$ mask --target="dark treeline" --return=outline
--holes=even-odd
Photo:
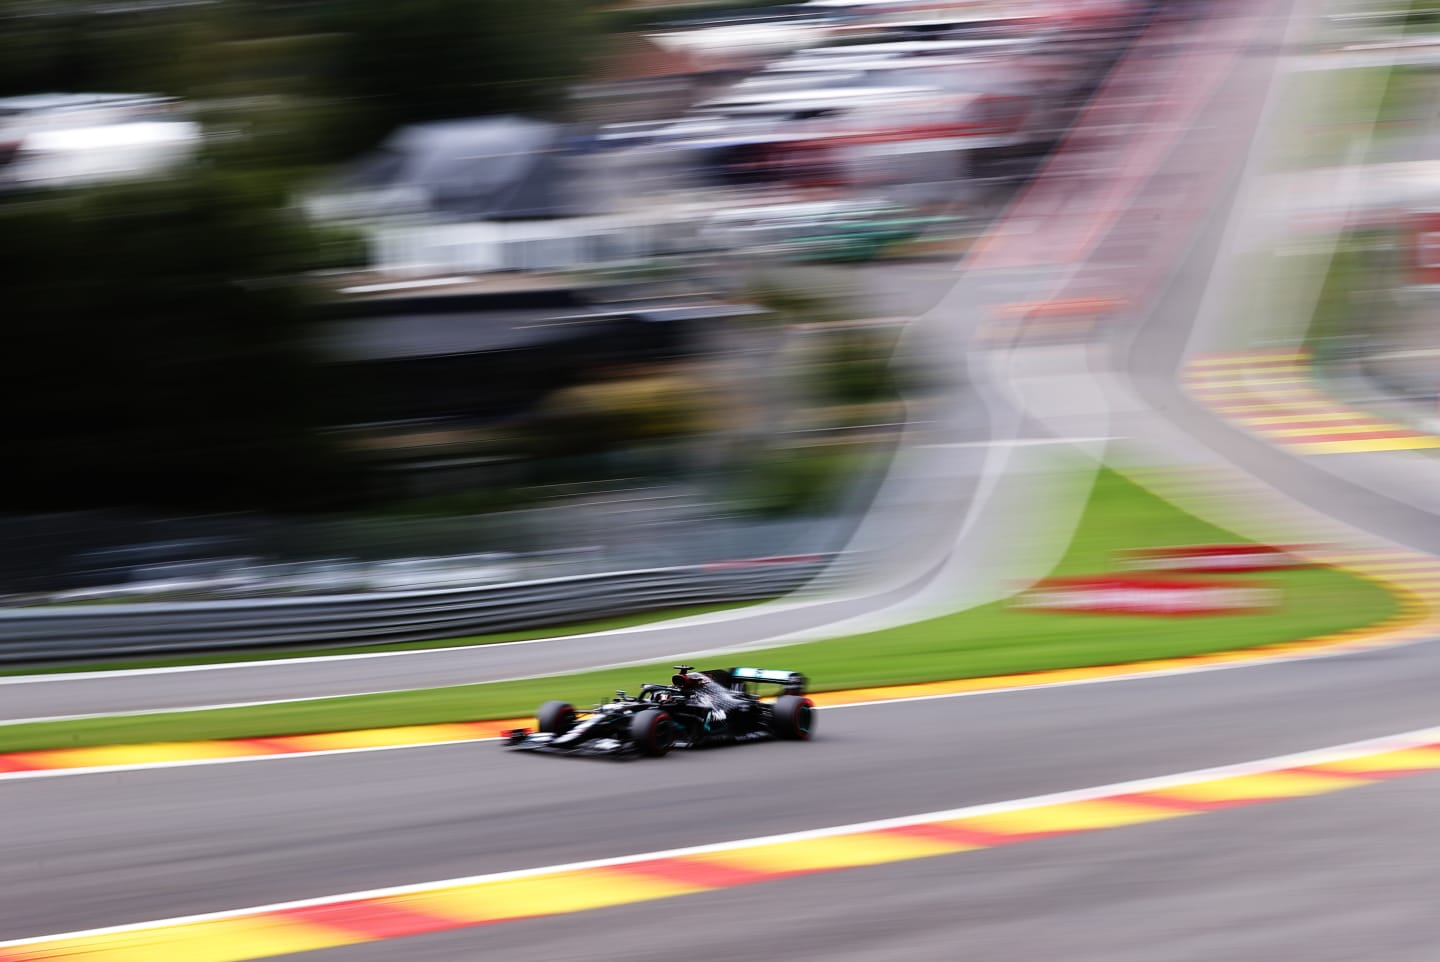
[[[593,21],[583,0],[232,0],[105,3],[91,0],[0,0],[0,96],[62,92],[145,92],[180,97],[213,135],[197,161],[163,179],[80,188],[0,193],[0,440],[7,453],[0,512],[138,505],[189,510],[315,510],[352,505],[366,485],[324,432],[346,397],[310,354],[312,312],[302,273],[354,259],[354,248],[303,222],[292,206],[294,190],[335,163],[369,148],[399,124],[433,119],[553,108],[582,70],[592,46]]]

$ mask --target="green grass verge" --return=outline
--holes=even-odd
[[[1376,116],[1377,105],[1383,100],[1389,84],[1391,69],[1384,67],[1354,67],[1341,69],[1294,71],[1276,78],[1278,101],[1287,120],[1287,132],[1277,138],[1265,165],[1267,172],[1310,170],[1340,164],[1346,161],[1356,137]]]
[[[1398,612],[1396,597],[1374,583],[1334,569],[1314,568],[1231,577],[1242,583],[1261,582],[1283,588],[1284,603],[1270,612],[1200,618],[1174,618],[1023,611],[997,603],[887,631],[748,652],[744,662],[805,671],[817,691],[981,676],[1179,656],[1269,644],[1374,624]],[[359,728],[526,716],[544,699],[561,697],[583,705],[605,698],[616,688],[636,689],[642,680],[669,677],[670,664],[659,664],[531,680],[234,709],[0,727],[0,751],[103,744],[266,736]],[[1086,574],[1111,570],[1114,550],[1235,539],[1233,535],[1186,513],[1108,469],[1099,475],[1078,529],[1055,573]]]
[[[1434,84],[1429,68],[1404,64],[1392,67],[1362,67],[1293,71],[1276,80],[1282,115],[1299,112],[1301,123],[1288,122],[1289,132],[1279,138],[1265,164],[1267,171],[1307,170],[1340,165],[1357,160],[1353,153],[1358,137],[1372,137],[1376,141],[1411,132],[1411,127],[1427,111]],[[1369,144],[1365,153],[1374,158],[1374,145]]]
[[[1293,338],[1292,322],[1317,282],[1321,285],[1302,343],[1323,363],[1334,354],[1350,351],[1352,339],[1376,331],[1378,305],[1368,292],[1390,285],[1404,253],[1395,251],[1393,231],[1365,229],[1346,232],[1337,239],[1317,233],[1292,237],[1284,249],[1249,252],[1232,291],[1232,313],[1244,319],[1250,344]],[[1408,125],[1427,109],[1436,84],[1430,70],[1414,66],[1295,72],[1281,81],[1288,109],[1308,111],[1308,119],[1278,151],[1278,167],[1333,166],[1353,161],[1382,162],[1386,141],[1413,134]],[[1353,151],[1357,136],[1369,133],[1374,120],[1373,138],[1357,159]]]
[[[473,646],[602,632],[721,611],[733,610],[761,603],[760,601],[669,608],[629,614],[592,622],[559,624],[530,629],[456,638],[368,645],[314,648],[229,650],[211,654],[52,664],[0,670],[0,677],[11,676],[89,672],[285,660],[310,657]]]

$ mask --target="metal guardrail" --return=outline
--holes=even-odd
[[[480,587],[308,597],[157,603],[102,604],[0,611],[0,663],[124,656],[248,647],[274,647],[346,643],[359,644],[438,639],[538,627],[668,607],[764,599],[801,587],[827,568],[828,556],[807,556],[565,577]]]

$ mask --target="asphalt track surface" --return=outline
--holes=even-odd
[[[0,939],[784,832],[1078,788],[1316,748],[1435,724],[1440,644],[1426,643],[1359,655],[1149,679],[823,711],[814,743],[757,745],[623,764],[506,755],[495,743],[15,781],[0,784],[0,820],[17,829],[0,864]],[[650,903],[306,954],[305,962],[448,962],[459,959],[553,960],[559,958],[696,959],[775,958],[1176,962],[1201,959],[1432,962],[1439,956],[1440,835],[1432,831],[1438,778],[1428,775],[1329,795],[998,849],[788,880]],[[1203,445],[1346,522],[1424,548],[1437,533],[1435,519],[1304,460],[1272,453],[1194,408],[1159,375],[1131,379],[1140,395]],[[1229,204],[1218,204],[1199,240],[1121,356],[1144,372],[1163,371],[1185,338]],[[1398,474],[1424,476],[1412,457],[1386,457]]]
[[[422,749],[12,781],[0,792],[0,821],[25,826],[0,865],[0,940],[360,890],[780,833],[1016,798],[1284,754],[1403,731],[1434,709],[1440,646],[1418,645],[1363,656],[1102,684],[824,710],[815,742],[748,745],[625,763],[510,754],[491,742]]]
[[[1431,895],[1440,883],[1440,842],[1432,835],[1413,840],[1391,827],[1429,820],[1440,778],[1430,777],[1332,795],[1123,829],[1124,835],[1104,832],[727,890],[704,895],[409,939],[401,955],[384,943],[284,957],[309,962],[452,962],[473,957],[538,962],[566,958],[624,959],[647,962],[788,958],[880,962],[902,959],[920,962],[1032,962],[1043,959],[1107,962],[1265,962],[1300,959],[1310,962],[1433,962],[1440,939],[1440,920],[1431,910]]]

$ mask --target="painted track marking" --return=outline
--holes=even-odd
[[[785,834],[532,869],[452,879],[114,927],[0,942],[0,962],[36,962],[61,958],[82,962],[147,962],[180,958],[190,962],[234,962],[663,899],[799,876],[901,862],[1194,815],[1224,809],[1330,793],[1411,775],[1440,771],[1440,727],[1223,767],[1001,802]]]
[[[1318,389],[1313,378],[1310,354],[1291,350],[1274,350],[1203,356],[1190,361],[1185,372],[1185,386],[1189,393],[1221,415],[1275,445],[1304,454],[1327,454],[1440,448],[1440,437],[1417,431],[1346,406]]]

